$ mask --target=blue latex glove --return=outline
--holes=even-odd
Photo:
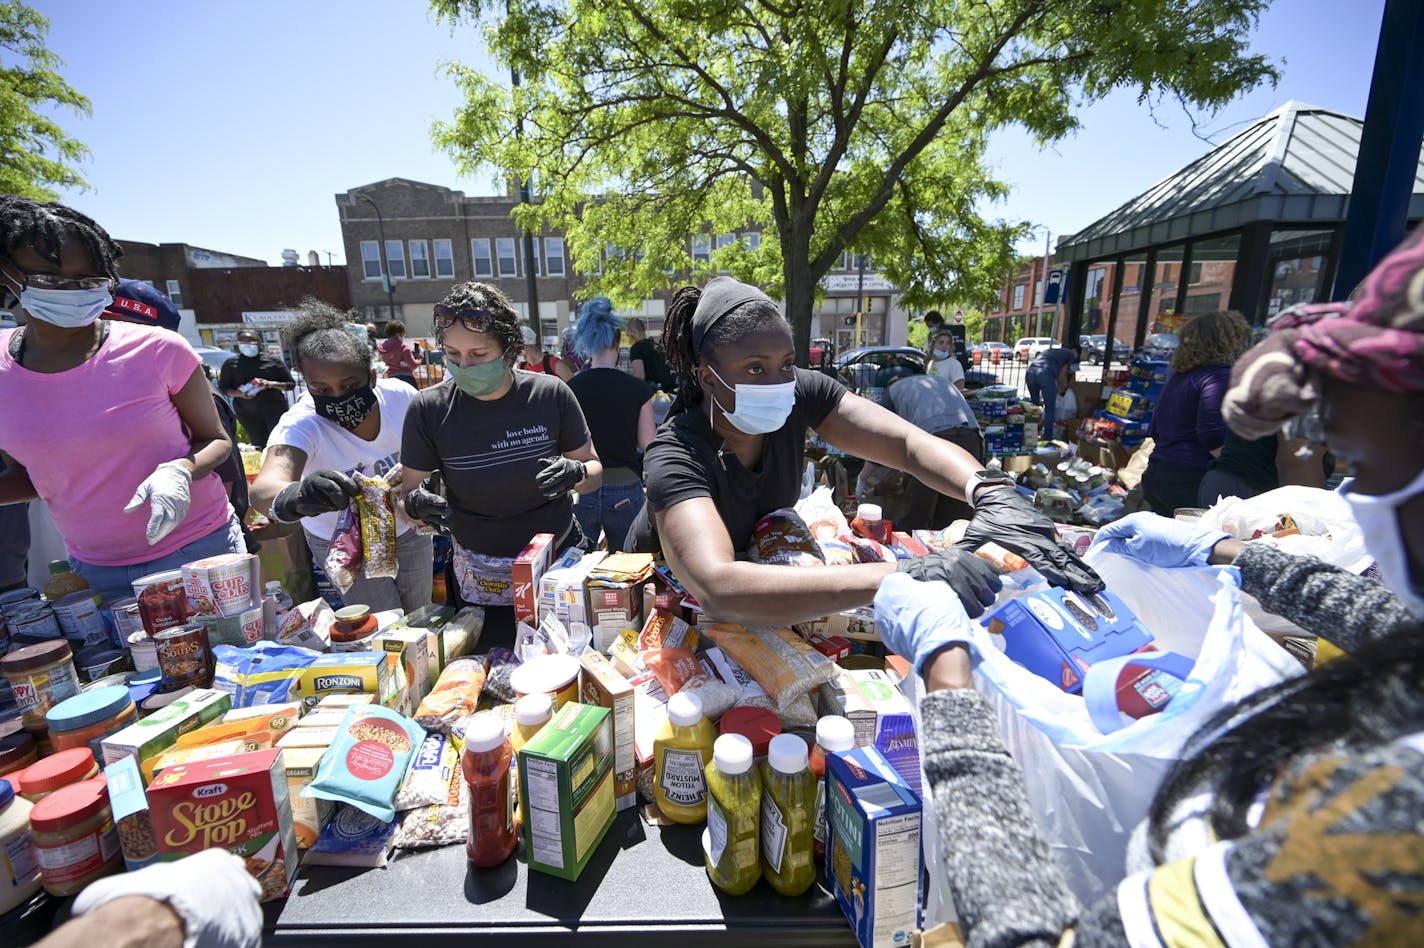
[[[874,600],[876,623],[885,646],[892,652],[910,660],[916,672],[923,674],[923,667],[929,657],[944,646],[956,643],[966,643],[972,646],[973,626],[959,597],[950,586],[941,581],[927,582],[919,581],[904,573],[897,573],[889,576],[882,582]]]
[[[1220,530],[1203,528],[1191,523],[1163,517],[1150,512],[1139,512],[1099,529],[1093,548],[1119,554],[1150,565],[1166,568],[1195,567],[1207,566],[1213,547],[1230,535]]]

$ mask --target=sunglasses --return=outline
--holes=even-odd
[[[458,323],[468,331],[476,333],[487,333],[495,319],[493,315],[483,309],[453,307],[443,304],[436,304],[433,309],[434,325],[437,330],[444,330]]]
[[[114,281],[106,276],[69,277],[47,273],[30,273],[15,267],[21,278],[21,286],[36,289],[63,290],[88,290],[112,287]]]

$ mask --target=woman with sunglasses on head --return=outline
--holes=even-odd
[[[284,331],[284,339],[306,381],[308,392],[280,419],[271,434],[263,465],[251,489],[252,503],[281,523],[300,521],[315,563],[324,564],[340,513],[361,490],[353,476],[386,477],[400,464],[401,440],[407,412],[417,390],[392,377],[376,380],[367,344],[345,329],[353,316],[312,298],[297,305],[295,318]],[[343,594],[347,602],[369,605],[374,611],[401,608],[410,613],[430,602],[433,561],[432,538],[407,528],[397,539],[397,576],[359,580]]]
[[[1051,582],[1092,592],[1102,588],[1101,579],[1058,543],[1055,525],[1019,494],[1005,474],[989,471],[963,449],[911,425],[888,410],[848,392],[830,376],[798,368],[789,325],[766,293],[730,278],[718,276],[700,290],[686,286],[673,297],[664,332],[664,344],[677,384],[677,401],[644,457],[648,502],[629,534],[632,549],[659,551],[709,614],[723,620],[760,625],[793,623],[868,604],[883,579],[899,570],[921,579],[948,581],[973,616],[993,601],[1000,584],[995,571],[972,551],[992,540],[1025,556]],[[910,474],[936,491],[971,502],[976,512],[960,548],[897,562],[788,568],[746,562],[738,557],[752,545],[755,524],[769,513],[797,503],[803,474],[807,433],[811,430],[843,452]]]
[[[602,470],[582,410],[569,387],[556,376],[513,370],[523,342],[519,319],[507,297],[486,283],[468,282],[457,286],[434,310],[435,335],[445,354],[446,381],[418,393],[407,415],[401,449],[406,512],[414,519],[449,530],[455,544],[455,580],[465,601],[482,601],[469,565],[478,556],[484,565],[514,558],[537,533],[553,534],[557,551],[572,545],[589,546],[574,517],[572,492],[589,493],[602,485]],[[444,495],[424,482],[434,471],[442,475]]]
[[[121,250],[97,223],[66,206],[0,195],[0,278],[18,297],[27,317],[26,326],[0,334],[0,446],[6,468],[0,476],[0,504],[44,498],[69,550],[71,567],[107,600],[130,594],[133,579],[204,557],[246,550],[239,527],[215,470],[232,449],[213,403],[212,391],[196,351],[174,332],[99,319],[111,300]]]

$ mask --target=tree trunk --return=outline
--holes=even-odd
[[[808,366],[816,284],[809,260],[810,231],[793,225],[783,239],[784,297],[787,318],[792,327],[794,345],[799,365]]]

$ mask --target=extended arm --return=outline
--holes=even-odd
[[[0,450],[0,505],[26,502],[38,498],[38,494],[25,468],[7,454]]]
[[[307,460],[307,453],[289,445],[275,445],[268,446],[262,467],[250,490],[250,502],[253,508],[262,512],[270,512],[277,494],[288,485],[301,479]]]
[[[959,446],[925,432],[886,409],[848,392],[817,428],[817,432],[834,446],[852,455],[910,474],[927,486],[948,496],[964,499],[964,486],[973,473],[982,469],[982,464]]]

